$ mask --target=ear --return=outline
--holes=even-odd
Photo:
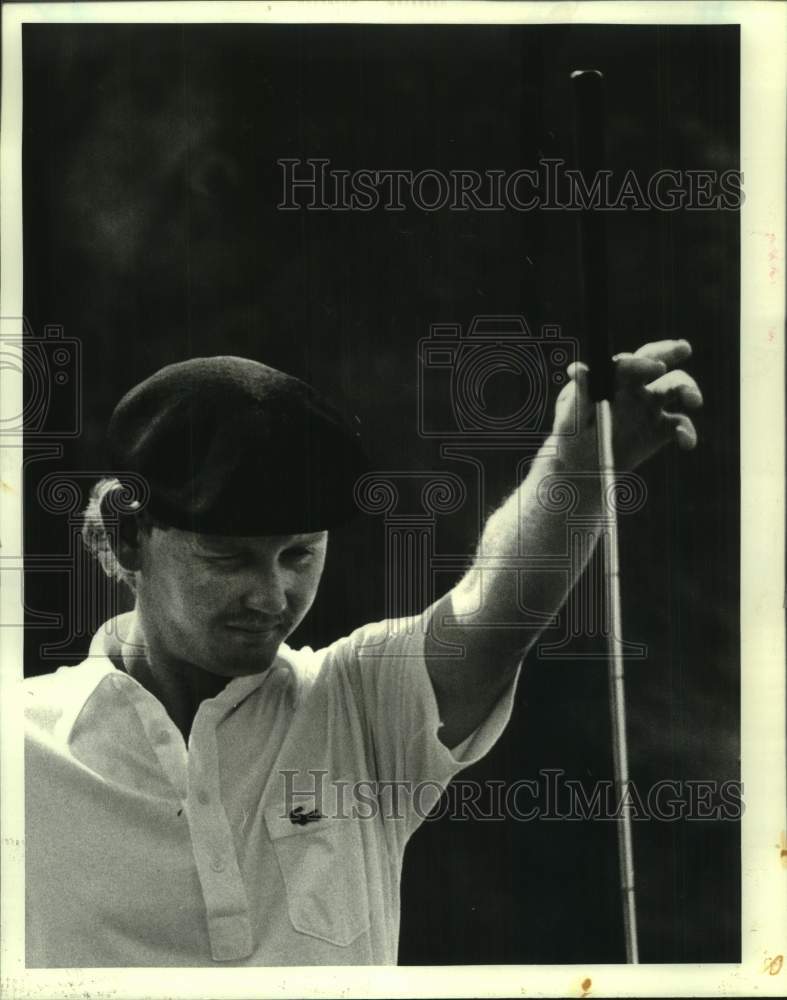
[[[136,572],[141,568],[141,537],[143,530],[140,517],[134,514],[121,515],[118,526],[118,548],[116,554],[118,561],[125,571]]]
[[[108,536],[116,558],[121,567],[128,572],[137,572],[141,567],[141,537],[144,529],[140,515],[133,512],[126,512],[118,513],[117,507],[113,507],[111,512],[108,508],[107,495],[101,500],[101,510],[105,525],[111,523],[111,519],[115,519],[117,526],[117,535],[109,531]]]

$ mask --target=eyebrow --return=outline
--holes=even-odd
[[[243,547],[241,540],[226,536],[198,536],[192,540],[191,547],[198,550],[203,549],[212,549],[216,550],[233,549],[239,549]]]
[[[202,535],[196,535],[193,541],[194,547],[206,547],[224,549],[243,550],[249,547],[250,536]],[[323,540],[323,532],[288,535],[258,536],[282,539],[283,545],[312,544],[317,544]]]

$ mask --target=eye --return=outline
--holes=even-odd
[[[313,557],[315,553],[314,549],[308,546],[292,546],[282,552],[282,559],[286,562],[300,564],[304,564],[310,561]]]
[[[200,554],[201,558],[209,563],[224,566],[236,565],[241,563],[243,557],[241,552],[227,551],[203,550]]]

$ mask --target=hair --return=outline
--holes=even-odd
[[[105,511],[112,508],[112,501],[106,502],[111,494],[118,490],[125,492],[123,484],[116,478],[102,478],[92,487],[86,508],[83,513],[82,537],[85,547],[98,562],[106,575],[111,580],[121,582],[128,586],[132,593],[136,593],[136,572],[125,569],[118,560],[115,548],[117,541],[117,526],[113,531],[108,527],[105,518]],[[137,515],[146,527],[150,520],[143,512]]]

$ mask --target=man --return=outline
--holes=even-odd
[[[84,663],[27,683],[27,964],[32,967],[367,964],[396,963],[399,919],[399,883],[406,842],[453,775],[488,752],[508,721],[520,663],[538,633],[532,626],[487,627],[524,618],[522,609],[551,616],[567,596],[560,574],[511,571],[510,558],[528,559],[560,551],[564,520],[539,499],[547,477],[594,469],[595,439],[585,366],[576,364],[558,401],[553,431],[520,488],[487,520],[474,565],[457,585],[414,621],[370,624],[320,651],[290,649],[284,642],[310,608],[320,581],[330,528],[347,518],[364,460],[351,429],[303,383],[254,361],[221,356],[168,366],[130,391],[116,407],[107,435],[117,479],[103,482],[88,513],[89,539],[101,536],[101,515],[124,509],[115,541],[96,550],[108,568],[114,564],[135,593],[135,609],[99,632]],[[616,359],[616,451],[619,468],[632,468],[671,440],[690,450],[697,442],[689,411],[703,402],[695,381],[678,367],[691,353],[686,341],[663,341]],[[575,480],[582,511],[602,525],[598,483],[585,476]],[[128,483],[144,484],[148,495],[123,508]]]

